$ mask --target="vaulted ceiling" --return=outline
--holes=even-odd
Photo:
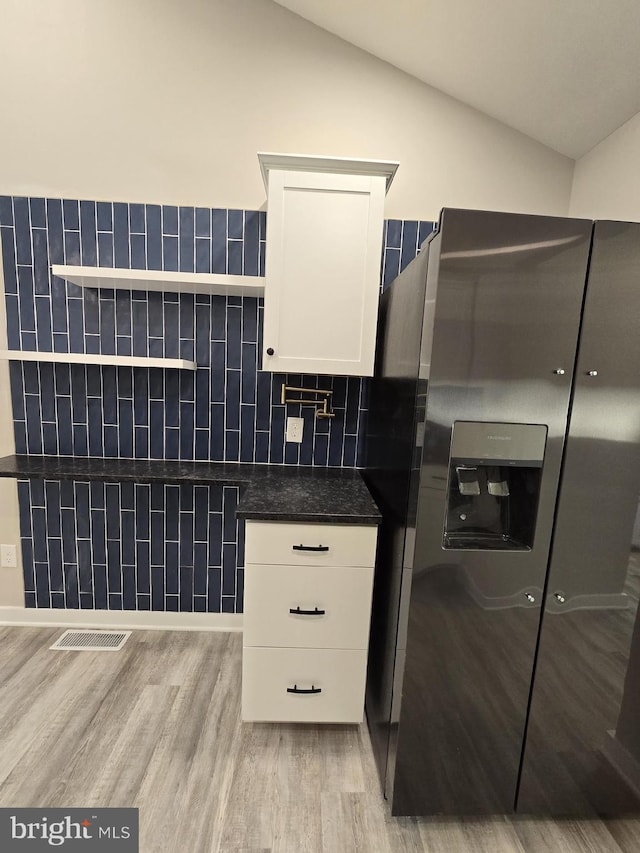
[[[572,158],[580,157],[640,110],[640,0],[276,0],[279,4],[328,31],[421,80]]]

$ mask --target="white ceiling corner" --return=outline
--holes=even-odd
[[[277,3],[320,27],[446,93],[572,158],[580,157],[640,110],[640,0],[481,0],[298,0],[276,0]]]

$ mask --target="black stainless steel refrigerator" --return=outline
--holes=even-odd
[[[640,488],[640,224],[444,209],[436,234],[382,296],[376,374],[372,383],[368,422],[366,478],[383,514],[375,581],[366,708],[379,772],[395,815],[523,813],[588,814],[640,811],[640,630],[636,618],[640,581],[640,554],[631,544]]]

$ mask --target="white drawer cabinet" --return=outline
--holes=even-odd
[[[377,526],[268,522],[247,520],[246,529],[242,717],[244,721],[284,721],[350,723],[362,721],[377,530]]]

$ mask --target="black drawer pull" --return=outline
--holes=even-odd
[[[298,605],[298,607],[289,609],[289,613],[294,615],[317,616],[326,614],[326,611],[323,609],[314,608],[314,610],[307,610],[301,609]]]
[[[322,552],[329,552],[329,546],[321,546],[323,545],[315,546],[306,546],[301,544],[299,545],[293,545],[292,547],[294,551],[299,551]]]
[[[287,688],[287,693],[296,694],[320,694],[323,690],[320,688],[315,688],[314,684],[310,689],[299,688],[295,684],[293,688]]]

